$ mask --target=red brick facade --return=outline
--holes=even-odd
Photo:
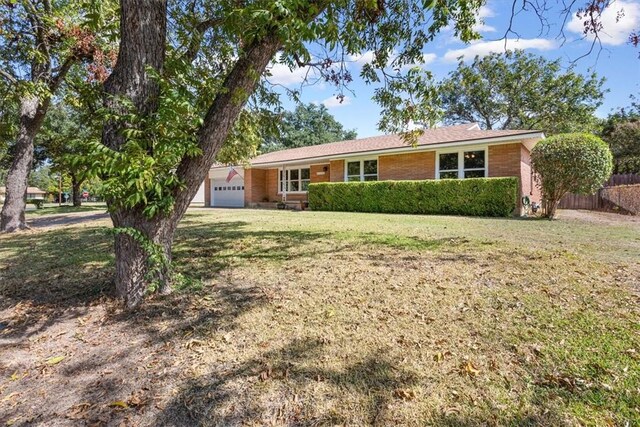
[[[244,194],[245,204],[268,201],[267,190],[265,185],[267,170],[261,169],[245,169],[244,176],[245,191]]]
[[[520,196],[529,195],[533,201],[540,201],[539,191],[532,180],[529,150],[521,142],[497,145],[488,145],[487,161],[488,177],[500,177],[511,176],[518,177],[520,181]],[[415,180],[436,179],[436,150],[429,151],[419,151],[400,154],[378,156],[378,180]],[[249,206],[259,203],[280,201],[283,197],[278,192],[278,168],[265,169],[250,168],[245,170],[245,205]],[[310,183],[325,182],[344,182],[345,166],[345,160],[332,160],[327,163],[310,165]],[[307,193],[287,193],[287,201],[307,201]],[[210,188],[207,184],[205,188],[206,205],[210,205]]]
[[[508,144],[489,146],[488,151],[488,177],[498,177],[513,176],[520,177],[521,173],[520,169],[521,165],[521,148],[522,144],[517,143],[515,144]]]
[[[332,160],[330,163],[330,182],[344,182],[345,167],[344,160]]]
[[[429,151],[427,152],[421,152],[393,155],[380,156],[378,159],[378,174],[379,180],[418,180],[435,179],[435,151]]]

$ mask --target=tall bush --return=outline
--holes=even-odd
[[[518,182],[516,178],[476,178],[460,180],[452,179],[417,181],[391,181],[332,183],[314,183],[309,186],[309,204],[311,209],[318,210],[413,214],[442,214],[480,216],[510,216],[516,208],[518,189]]]
[[[543,211],[550,220],[555,217],[557,207],[562,197],[569,192],[579,194],[592,194],[599,189],[602,185],[611,175],[613,165],[611,152],[607,144],[599,138],[590,134],[580,133],[569,133],[556,135],[538,143],[531,152],[532,163],[538,179],[538,184],[543,194]]]

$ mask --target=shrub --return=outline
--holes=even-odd
[[[43,199],[27,199],[26,203],[34,205],[36,208],[37,209],[42,209],[44,205],[45,200]]]
[[[334,183],[315,183],[309,185],[309,207],[314,210],[418,214],[440,214],[482,216],[510,216],[516,207],[519,181],[515,178],[476,178],[459,180],[454,179],[415,181],[390,181]]]
[[[607,144],[599,138],[590,134],[578,133],[556,135],[538,143],[531,152],[532,164],[538,178],[538,184],[543,194],[543,208],[546,216],[552,219],[555,215],[558,204],[563,196],[569,192],[579,194],[592,194],[599,189],[606,180],[610,177],[613,165],[611,152]]]

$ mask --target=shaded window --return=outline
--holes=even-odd
[[[459,166],[458,155],[460,153],[445,153],[439,154],[439,177],[442,179],[456,179],[459,175],[458,170]]]
[[[377,181],[378,177],[378,168],[377,170],[378,163],[376,158],[371,160],[367,160],[353,161],[347,162],[347,172],[346,181]]]
[[[440,179],[471,178],[481,178],[486,176],[486,165],[485,150],[475,150],[471,151],[465,151],[450,153],[439,153],[438,160],[439,165],[438,170],[438,175]]]

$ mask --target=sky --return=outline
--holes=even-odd
[[[510,35],[507,40],[507,49],[520,49],[540,55],[550,60],[561,59],[563,66],[568,67],[574,63],[575,71],[585,74],[595,71],[599,77],[606,77],[604,87],[607,91],[603,104],[595,113],[600,117],[605,117],[614,109],[630,105],[629,95],[640,94],[640,63],[639,50],[628,43],[628,37],[631,32],[640,28],[640,0],[616,0],[611,8],[604,12],[602,18],[603,30],[600,35],[603,49],[596,47],[593,53],[582,58],[590,49],[592,39],[583,37],[581,19],[573,15],[564,26],[565,39],[559,37],[561,25],[561,14],[556,10],[547,12],[549,28],[541,28],[540,21],[533,13],[522,12],[515,18],[514,27],[520,36]],[[475,55],[483,56],[493,52],[504,52],[505,46],[503,38],[511,13],[511,0],[489,0],[479,12],[476,28],[483,38],[467,45],[455,38],[450,30],[446,29],[424,49],[425,68],[433,73],[435,79],[440,80],[456,68],[459,56],[464,56],[464,61],[472,61]],[[366,52],[360,57],[354,57],[349,65],[354,81],[349,85],[352,92],[340,103],[335,96],[335,88],[325,84],[318,84],[302,87],[302,102],[322,103],[346,129],[356,129],[359,138],[381,134],[376,125],[380,117],[380,107],[371,99],[375,86],[366,86],[358,76],[360,64],[372,56],[372,52]],[[299,89],[307,71],[303,69],[290,70],[285,64],[275,64],[271,69],[272,76],[269,80],[292,89]],[[292,110],[296,105],[285,100],[284,107]]]

